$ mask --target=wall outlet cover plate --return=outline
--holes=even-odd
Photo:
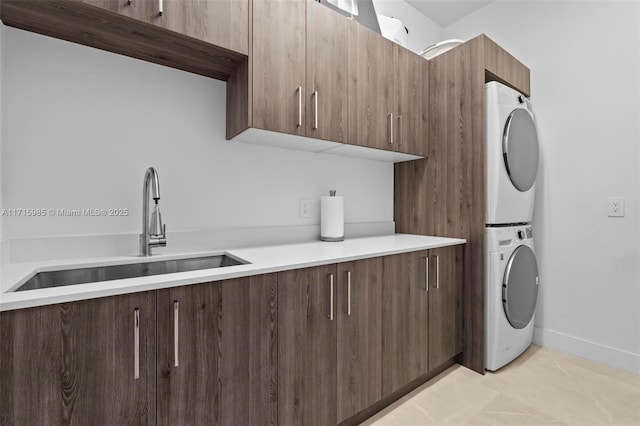
[[[625,197],[609,197],[607,206],[608,212],[608,217],[625,217]]]

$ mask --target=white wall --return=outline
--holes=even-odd
[[[183,230],[310,225],[319,224],[319,197],[332,188],[345,197],[345,222],[389,222],[393,220],[393,164],[330,155],[306,153],[225,141],[225,86],[223,82],[7,27],[4,31],[3,116],[4,120],[1,171],[3,189],[2,200],[4,208],[129,208],[131,215],[118,218],[70,217],[3,217],[5,238],[140,232],[142,179],[147,166],[155,166],[159,173],[161,188],[161,209],[169,231]],[[312,199],[311,218],[299,219],[298,203],[300,198]]]
[[[537,118],[542,162],[539,172],[534,227],[541,279],[541,291],[537,313],[535,340],[542,345],[583,356],[640,374],[640,218],[638,214],[640,186],[639,164],[640,122],[640,8],[638,2],[592,1],[578,2],[496,1],[445,29],[445,37],[467,39],[484,32],[530,68],[532,99]],[[607,218],[606,203],[608,196],[626,196],[626,218]]]
[[[402,20],[409,31],[407,38],[407,48],[417,53],[419,53],[429,46],[443,40],[443,28],[408,3],[403,0],[373,0],[374,8],[378,14],[396,18]]]

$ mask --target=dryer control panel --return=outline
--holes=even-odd
[[[500,251],[517,245],[523,242],[532,243],[533,238],[532,225],[514,225],[516,226],[496,227],[487,227],[485,233],[485,241],[488,252]]]
[[[517,240],[522,241],[528,239],[532,239],[533,237],[532,233],[532,229],[531,225],[526,227],[520,228],[516,231],[517,236]]]

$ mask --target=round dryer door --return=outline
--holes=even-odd
[[[525,245],[520,245],[513,253],[507,263],[502,288],[502,296],[504,311],[509,322],[515,329],[521,329],[527,326],[531,319],[534,313],[537,299],[538,289],[538,271],[536,258],[532,249]]]
[[[503,141],[503,156],[506,169],[510,179],[513,184],[519,191],[524,192],[530,189],[535,182],[538,166],[538,141],[536,127],[531,115],[525,109],[519,108],[513,110],[507,118],[504,130]]]

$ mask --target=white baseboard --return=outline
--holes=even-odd
[[[533,334],[533,342],[543,347],[574,355],[621,370],[640,375],[640,354],[637,354],[597,343],[589,341],[552,330],[544,329],[536,327]]]

